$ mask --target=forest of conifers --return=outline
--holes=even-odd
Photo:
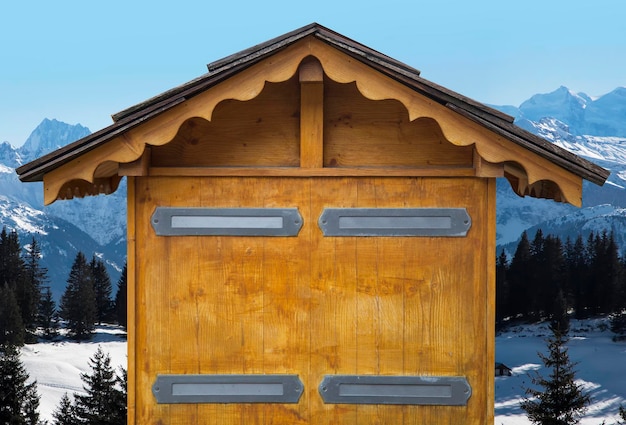
[[[561,311],[569,312],[578,320],[598,315],[616,313],[626,309],[626,258],[620,257],[619,249],[611,232],[591,233],[585,240],[581,235],[575,240],[568,239],[563,242],[559,237],[550,235],[545,236],[540,229],[530,241],[525,231],[510,261],[504,250],[499,253],[496,263],[496,318],[498,325],[502,325],[507,318],[520,318],[532,321],[547,319]]]
[[[35,342],[39,336],[46,338],[55,338],[61,318],[70,337],[77,339],[90,339],[96,323],[117,323],[126,327],[126,271],[124,270],[120,279],[116,297],[112,299],[112,285],[103,261],[94,255],[89,263],[82,252],[78,252],[68,276],[66,288],[58,306],[53,298],[47,278],[47,270],[41,266],[41,252],[37,241],[34,237],[28,245],[22,246],[16,232],[3,228],[0,234],[0,344],[21,345],[25,342]]]

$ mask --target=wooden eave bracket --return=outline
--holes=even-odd
[[[309,36],[281,50],[266,60],[259,62],[221,82],[126,131],[94,149],[51,171],[44,176],[44,195],[46,205],[66,195],[60,193],[73,185],[69,182],[82,180],[94,184],[104,178],[113,176],[95,175],[98,169],[105,161],[119,164],[114,175],[146,175],[149,170],[149,154],[145,153],[148,146],[162,146],[173,140],[183,123],[190,118],[203,118],[210,122],[215,108],[222,100],[230,99],[242,101],[251,100],[260,94],[266,82],[277,83],[287,81],[298,72],[301,85],[301,168],[312,169],[321,167],[323,152],[323,75],[339,83],[355,83],[361,94],[371,100],[395,99],[404,105],[411,121],[421,117],[433,118],[439,125],[445,138],[456,146],[475,146],[474,167],[478,176],[495,177],[506,173],[506,164],[518,164],[526,178],[517,180],[526,182],[515,188],[516,193],[542,196],[553,192],[558,187],[559,199],[579,206],[582,201],[582,179],[548,160],[508,140],[479,124],[445,106],[409,89],[404,85],[314,37]],[[81,185],[74,185],[81,194]],[[92,190],[85,190],[84,194],[91,194]],[[547,181],[555,183],[546,186]]]
[[[65,183],[60,189],[56,199],[67,200],[75,198],[82,198],[86,196],[95,196],[101,194],[107,195],[116,191],[121,180],[121,176],[113,176],[106,178],[96,178],[91,182],[83,180],[72,180]]]
[[[503,163],[497,164],[491,163],[487,161],[479,155],[475,148],[473,154],[473,165],[475,170],[475,174],[477,177],[492,178],[504,177],[505,172],[504,171],[505,167]]]
[[[119,163],[118,173],[119,176],[147,176],[149,171],[150,161],[150,147],[146,147],[144,151],[140,157],[136,160],[128,163]]]

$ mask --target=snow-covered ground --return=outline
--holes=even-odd
[[[43,342],[23,346],[21,359],[31,378],[37,381],[38,391],[40,398],[40,418],[51,421],[53,412],[57,407],[64,393],[71,396],[74,392],[84,394],[82,381],[80,377],[80,373],[91,373],[89,361],[99,347],[111,357],[111,364],[119,373],[119,367],[127,367],[127,345],[124,332],[120,327],[104,325],[97,327],[95,337],[89,342],[76,343],[63,339],[56,342]]]
[[[592,402],[585,417],[579,422],[583,425],[599,425],[605,420],[607,425],[616,423],[619,418],[617,414],[621,403],[626,409],[626,342],[612,342],[613,333],[608,329],[608,319],[595,319],[583,321],[572,321],[569,335],[568,352],[571,361],[578,362],[576,368],[578,382],[591,394]],[[551,335],[546,324],[513,326],[496,337],[496,361],[503,363],[512,369],[512,377],[496,377],[495,424],[513,425],[530,424],[523,411],[519,408],[519,403],[524,395],[524,388],[531,385],[528,373],[535,370],[547,378],[549,371],[545,370],[537,352],[548,354],[545,340]]]
[[[591,395],[593,400],[585,418],[581,421],[581,425],[600,425],[604,419],[607,425],[616,423],[619,404],[626,406],[626,342],[613,342],[607,319],[595,319],[582,322],[572,321],[568,347],[571,361],[579,362],[576,368],[579,381]],[[93,340],[87,343],[59,342],[45,342],[24,346],[22,360],[32,379],[36,379],[41,397],[40,412],[42,419],[50,419],[64,393],[82,392],[83,388],[80,373],[91,373],[88,362],[99,346],[110,355],[113,367],[126,366],[127,354],[126,343],[122,330],[113,326],[99,326]],[[495,425],[513,425],[530,424],[524,413],[519,407],[519,402],[524,394],[524,388],[530,384],[528,372],[536,370],[545,375],[537,352],[547,353],[545,340],[550,334],[546,325],[520,325],[498,335],[496,339],[496,359],[513,369],[513,377],[496,377]]]

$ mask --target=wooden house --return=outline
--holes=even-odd
[[[495,375],[498,376],[512,376],[512,369],[505,365],[505,364],[498,362],[496,362],[495,367]]]
[[[24,182],[44,181],[45,203],[115,191],[124,175],[128,183],[128,362],[129,424],[493,424],[494,381],[495,178],[506,177],[515,193],[581,205],[583,179],[602,185],[609,172],[513,125],[513,118],[421,78],[417,70],[315,23],[208,65],[208,73],[113,116],[114,124],[16,170]]]

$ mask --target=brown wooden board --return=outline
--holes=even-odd
[[[493,326],[489,290],[493,276],[485,266],[495,254],[488,239],[494,186],[489,179],[465,178],[337,178],[135,177],[135,274],[136,312],[131,328],[137,342],[129,347],[129,375],[135,378],[135,424],[201,424],[282,423],[286,424],[463,423],[483,424],[493,422],[491,407],[494,341],[488,338]],[[466,406],[324,405],[317,388],[327,374],[352,374],[439,376],[465,376],[474,390]],[[316,222],[320,214],[326,208],[378,207],[466,207],[474,223],[466,238],[376,237],[324,237]],[[298,404],[204,404],[158,405],[150,389],[158,374],[298,374],[304,385],[304,392]],[[149,220],[156,206],[189,207],[235,207],[298,208],[305,224],[297,237],[156,236]]]

